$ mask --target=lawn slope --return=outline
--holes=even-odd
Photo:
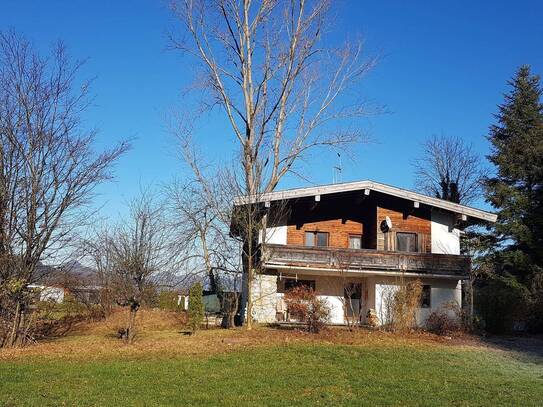
[[[37,406],[75,405],[82,406],[107,405],[142,406],[150,405],[301,406],[326,405],[506,405],[543,406],[543,368],[541,364],[518,360],[502,353],[483,350],[425,347],[413,348],[318,344],[277,345],[208,356],[185,356],[170,358],[113,358],[82,362],[76,359],[63,361],[35,358],[0,363],[0,401],[6,405]]]

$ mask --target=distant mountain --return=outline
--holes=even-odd
[[[65,287],[70,287],[93,286],[100,285],[99,277],[95,269],[83,265],[76,260],[72,260],[61,265],[57,266],[38,265],[38,273],[42,275],[39,280],[42,284],[51,285],[59,285]]]

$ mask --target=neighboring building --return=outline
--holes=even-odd
[[[64,301],[65,294],[65,290],[63,287],[47,286],[36,284],[32,284],[27,287],[32,289],[36,295],[34,300],[44,301],[48,301],[52,302],[61,303]]]
[[[495,214],[371,181],[354,182],[273,192],[250,200],[259,204],[268,220],[264,244],[260,245],[263,274],[256,274],[253,284],[253,317],[256,321],[269,323],[288,319],[288,314],[282,298],[285,291],[297,285],[313,286],[318,296],[326,300],[331,309],[331,323],[344,324],[347,317],[359,318],[363,323],[368,310],[374,309],[381,323],[387,320],[387,300],[402,281],[419,278],[423,285],[422,303],[417,316],[417,322],[423,325],[430,312],[452,302],[461,305],[461,281],[468,278],[471,262],[469,257],[460,255],[460,232],[469,224],[496,221]],[[239,209],[249,202],[249,197],[237,199],[235,206]],[[347,297],[354,306],[345,307]]]
[[[39,293],[39,300],[44,301],[53,301],[59,303],[63,302],[68,295],[85,304],[99,304],[102,288],[97,272],[91,268],[82,265],[76,261],[72,261],[60,266],[53,266],[45,265],[40,263],[37,268],[36,273],[38,275],[37,282],[28,286]]]

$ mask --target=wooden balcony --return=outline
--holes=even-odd
[[[472,262],[468,256],[442,254],[398,252],[363,249],[346,249],[267,244],[263,248],[262,257],[265,267],[271,269],[275,268],[280,269],[288,268],[301,270],[306,269],[325,270],[329,272],[370,272],[374,271],[379,274],[386,272],[393,274],[400,272],[433,275],[467,277]]]

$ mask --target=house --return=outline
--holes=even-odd
[[[59,266],[53,266],[40,263],[36,269],[36,283],[28,286],[38,294],[37,299],[41,301],[50,301],[60,303],[64,302],[68,294],[80,302],[87,304],[97,304],[100,302],[101,292],[103,287],[100,283],[100,279],[96,271],[91,268],[82,265],[75,260]]]
[[[259,239],[260,271],[252,281],[253,320],[266,323],[288,320],[288,312],[282,299],[285,292],[291,288],[300,285],[312,287],[319,297],[326,300],[331,311],[330,323],[343,325],[348,317],[364,321],[369,310],[373,310],[381,324],[387,321],[391,295],[401,284],[418,278],[423,286],[420,308],[417,313],[417,323],[422,325],[431,312],[451,303],[462,304],[462,282],[467,279],[471,265],[471,258],[460,254],[460,236],[462,229],[471,224],[496,221],[496,214],[372,181],[353,182],[287,190],[263,194],[258,197],[241,197],[234,203],[238,211],[249,203],[257,204],[268,222],[265,231],[261,231]]]
[[[60,303],[64,302],[65,295],[65,291],[64,287],[48,286],[36,284],[31,284],[27,287],[34,292],[36,301],[46,301]]]

